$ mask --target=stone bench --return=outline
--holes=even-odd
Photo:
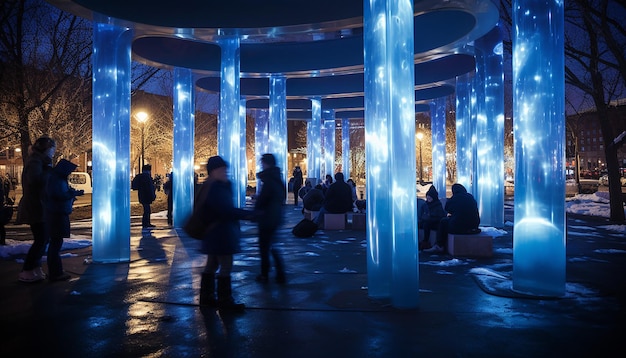
[[[346,213],[337,214],[331,213],[325,213],[323,222],[325,230],[344,230],[346,226]]]
[[[307,219],[312,220],[316,218],[318,216],[319,212],[320,211],[311,211],[307,209],[304,209],[304,217]]]
[[[455,256],[478,257],[493,257],[493,237],[486,233],[479,233],[477,234],[448,234],[448,243],[447,247],[449,254]]]
[[[354,230],[366,230],[366,214],[364,213],[350,213],[346,214],[348,217],[348,221],[351,222],[351,229]]]

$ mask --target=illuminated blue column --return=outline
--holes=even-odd
[[[350,178],[350,121],[347,117],[342,120],[342,171],[346,180]]]
[[[241,131],[245,131],[245,123],[242,127],[240,111],[240,42],[238,36],[220,38],[218,42],[221,48],[221,76],[220,99],[220,111],[218,121],[218,154],[224,158],[229,164],[229,172],[233,182],[234,199],[234,205],[239,207],[239,199],[241,195],[239,181],[243,167],[240,154],[241,142]],[[243,194],[245,198],[245,190]]]
[[[565,130],[564,107],[564,13],[562,1],[545,1],[529,0],[513,2],[513,27],[515,31],[513,39],[513,60],[515,151],[515,219],[513,243],[514,257],[513,290],[541,296],[561,296],[565,294],[566,241],[565,222],[565,153],[564,146]]]
[[[433,185],[439,193],[440,198],[446,198],[446,133],[445,129],[446,119],[446,97],[440,97],[431,102],[431,119],[432,141],[432,161]]]
[[[471,188],[471,172],[472,168],[471,139],[471,127],[470,122],[471,118],[470,111],[471,87],[471,81],[472,75],[469,73],[457,77],[456,82],[456,147],[457,183],[461,184],[467,189]]]
[[[470,123],[471,129],[471,151],[472,159],[471,163],[472,169],[472,185],[470,188],[466,188],[475,198],[478,197],[477,189],[478,163],[478,155],[477,151],[478,133],[477,134],[478,123],[484,115],[482,112],[484,104],[484,70],[483,66],[478,66],[478,63],[482,63],[482,56],[481,51],[475,49],[475,53],[476,65],[472,85],[470,112],[471,119]]]
[[[364,37],[365,113],[367,193],[368,292],[371,297],[391,296],[392,306],[400,308],[413,308],[418,306],[419,297],[416,196],[416,186],[414,76],[413,1],[403,0],[373,0],[364,3]]]
[[[94,26],[93,53],[93,103],[92,108],[93,166],[92,223],[93,261],[104,263],[124,262],[130,260],[130,115],[131,51],[132,30],[107,23],[107,18],[96,15]]]
[[[321,178],[324,179],[327,174],[329,174],[334,177],[335,167],[336,136],[335,135],[336,125],[335,121],[334,110],[324,110],[322,113],[323,124],[322,135],[323,157],[322,165],[323,175]]]
[[[174,68],[174,90],[173,107],[174,111],[173,140],[173,222],[175,227],[181,227],[192,212],[194,192],[194,155],[195,121],[195,99],[193,79],[193,75],[191,69]]]
[[[481,217],[481,224],[488,226],[502,227],[504,223],[504,98],[503,85],[504,79],[502,55],[502,37],[498,25],[486,35],[475,41],[476,48],[480,49],[482,62],[476,65],[482,67],[484,77],[484,103],[483,110],[484,116],[479,117],[477,124],[477,152],[478,156],[476,197]]]
[[[260,159],[261,155],[269,152],[269,117],[268,110],[261,109],[256,109],[255,125],[255,174],[261,171],[260,163]],[[257,180],[256,183],[256,190],[257,196],[260,192],[261,186],[261,182]]]
[[[242,126],[240,134],[240,161],[241,169],[239,172],[239,177],[235,181],[235,185],[238,184],[238,188],[235,192],[236,196],[235,201],[239,203],[239,207],[242,208],[246,206],[246,197],[247,177],[248,171],[246,150],[247,146],[247,141],[246,134],[247,130],[246,119],[247,112],[246,111],[246,101],[245,97],[241,97],[239,110],[240,112],[240,118]]]
[[[320,144],[321,140],[320,136],[321,134],[321,99],[318,97],[311,100],[312,106],[312,117],[307,127],[307,162],[308,178],[324,179],[321,173],[321,153],[322,149]]]
[[[274,154],[277,161],[277,165],[281,170],[284,182],[287,183],[287,143],[287,122],[286,91],[286,77],[282,75],[270,75],[270,82],[269,131],[269,144],[270,152]]]

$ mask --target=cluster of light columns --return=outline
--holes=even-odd
[[[192,70],[183,68],[174,68],[174,80],[173,117],[174,121],[173,130],[173,185],[172,189],[173,195],[173,223],[175,227],[181,227],[192,212],[193,201],[189,199],[194,197],[194,151],[195,129],[195,95]]]
[[[472,74],[468,73],[457,77],[456,82],[456,157],[457,183],[461,184],[471,193],[472,175],[472,170],[471,129],[472,125],[471,121],[470,108]]]
[[[371,297],[391,297],[392,305],[399,308],[414,308],[418,306],[419,295],[415,171],[415,135],[413,1],[403,0],[372,0],[364,4],[364,48],[366,164],[368,209],[367,213],[368,275],[368,292]]]

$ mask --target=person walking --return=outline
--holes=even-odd
[[[283,259],[280,252],[273,244],[275,237],[275,233],[277,229],[283,221],[283,206],[286,200],[285,185],[281,175],[280,168],[276,166],[276,159],[274,154],[262,154],[261,161],[261,165],[262,171],[257,174],[258,179],[262,181],[261,190],[255,202],[255,211],[259,213],[257,218],[259,235],[259,247],[261,259],[261,272],[256,278],[256,282],[265,283],[269,282],[270,260],[270,252],[273,259],[276,272],[276,282],[282,284],[286,283],[286,279]]]
[[[243,219],[250,220],[254,218],[253,212],[234,207],[232,186],[227,173],[228,164],[219,156],[209,157],[206,165],[208,177],[203,183],[198,193],[196,205],[200,205],[202,210],[206,215],[208,227],[202,239],[201,252],[207,255],[207,261],[201,277],[200,296],[200,305],[215,307],[220,309],[240,311],[245,308],[245,304],[235,302],[232,293],[231,273],[233,265],[233,255],[241,251],[240,242],[241,237],[239,220]],[[216,280],[217,282],[217,300],[216,297]]]
[[[480,220],[477,203],[473,196],[469,193],[463,185],[456,183],[452,185],[452,197],[446,201],[444,209],[449,214],[440,220],[437,232],[437,243],[431,248],[423,251],[430,252],[445,252],[447,248],[447,241],[448,233],[457,234],[475,234],[481,231],[479,228]]]
[[[293,179],[294,177],[293,184],[293,185],[294,206],[298,206],[299,191],[303,184],[303,174],[300,167],[296,166],[294,169],[293,174]]]
[[[43,202],[46,181],[52,169],[52,162],[56,149],[56,141],[46,136],[37,139],[31,147],[22,175],[23,195],[18,206],[18,222],[24,222],[29,224],[33,237],[33,243],[29,249],[23,264],[23,268],[18,277],[19,281],[29,283],[42,281],[47,277],[41,267],[41,260],[50,238],[45,220]]]
[[[147,164],[142,167],[142,173],[138,174],[133,180],[132,184],[132,188],[138,192],[138,199],[143,208],[142,223],[142,228],[151,228],[156,226],[151,223],[151,204],[156,198],[156,192],[154,183],[151,174],[151,164]]]
[[[70,236],[70,216],[75,198],[84,194],[84,190],[76,190],[69,186],[68,181],[69,174],[77,168],[77,165],[62,158],[53,169],[47,180],[45,191],[45,200],[44,209],[50,235],[50,241],[48,247],[47,258],[49,278],[52,281],[62,281],[70,279],[70,275],[64,272],[60,252],[63,243],[63,239]]]

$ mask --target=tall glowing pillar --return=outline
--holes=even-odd
[[[477,122],[477,152],[478,156],[476,197],[481,217],[481,224],[488,226],[502,227],[504,223],[504,97],[503,86],[504,78],[502,60],[502,37],[498,25],[487,34],[475,41],[476,48],[480,50],[481,54],[480,58],[481,62],[477,64],[483,74],[484,94],[484,104],[482,114]]]
[[[456,147],[457,183],[461,184],[466,188],[471,188],[472,169],[471,140],[470,110],[471,88],[471,79],[472,75],[469,73],[457,77],[456,82]]]
[[[321,174],[321,153],[322,149],[320,144],[321,138],[320,139],[321,131],[321,98],[318,97],[311,99],[312,116],[311,121],[307,125],[307,166],[308,178],[315,178],[319,180],[324,178]]]
[[[350,120],[347,118],[343,118],[342,121],[342,171],[346,180],[350,178]]]
[[[565,152],[564,147],[565,131],[564,108],[564,3],[560,1],[516,0],[513,4],[513,57],[515,160],[515,219],[513,243],[514,256],[513,275],[513,290],[540,296],[562,296],[565,292],[566,239],[565,226]]]
[[[175,227],[181,227],[192,212],[194,193],[194,161],[195,117],[195,99],[193,79],[193,75],[191,69],[175,68],[173,72],[174,76],[173,107],[174,110],[173,141],[173,222]]]
[[[269,131],[269,142],[270,152],[274,154],[277,161],[277,165],[281,170],[284,182],[287,183],[287,129],[286,85],[286,77],[283,75],[270,75],[270,82]]]
[[[472,166],[473,179],[471,193],[477,199],[480,210],[480,199],[478,187],[478,183],[481,179],[480,166],[479,162],[481,153],[479,151],[479,141],[484,140],[488,140],[488,138],[481,138],[482,130],[485,126],[486,119],[485,106],[485,76],[484,57],[482,49],[474,46],[474,54],[476,63],[474,76],[472,86],[472,148],[472,157],[473,155]]]
[[[240,208],[245,207],[246,203],[247,174],[248,173],[246,149],[247,145],[246,130],[247,132],[246,118],[247,114],[246,109],[246,99],[242,95],[240,102],[239,113],[240,111],[240,120],[242,127],[240,133],[240,149],[239,147],[241,169],[238,174],[239,176],[235,181],[235,185],[239,185],[235,192],[236,195],[235,200]]]
[[[257,109],[255,119],[255,174],[261,171],[260,163],[260,159],[261,155],[269,152],[269,115],[268,110],[262,109]],[[256,182],[256,191],[257,195],[260,193],[261,183],[258,179]]]
[[[92,221],[93,261],[103,263],[125,262],[130,260],[130,124],[131,42],[133,34],[130,29],[107,22],[108,18],[94,14],[93,58],[93,102],[92,106],[93,168]]]
[[[336,127],[334,112],[334,110],[324,110],[322,113],[323,124],[322,135],[323,155],[322,170],[323,176],[321,177],[322,181],[328,174],[334,177],[335,167],[335,151],[336,137],[335,133]]]
[[[416,210],[416,187],[414,74],[413,1],[405,0],[370,0],[364,4],[364,61],[367,198],[368,294],[372,297],[391,297],[392,305],[398,308],[414,308],[418,306],[419,296],[419,282]]]
[[[220,111],[218,121],[218,154],[224,158],[229,164],[229,169],[230,177],[233,182],[234,200],[234,205],[239,207],[240,188],[238,181],[240,177],[240,173],[243,168],[241,161],[240,150],[241,145],[240,140],[240,132],[245,129],[245,125],[241,125],[240,108],[240,41],[238,37],[234,36],[225,36],[217,40],[221,49],[221,75],[220,98]]]
[[[445,128],[446,122],[446,97],[441,97],[431,101],[431,119],[432,141],[432,168],[433,178],[432,176],[433,185],[439,194],[440,198],[445,198],[446,194],[446,132]]]

